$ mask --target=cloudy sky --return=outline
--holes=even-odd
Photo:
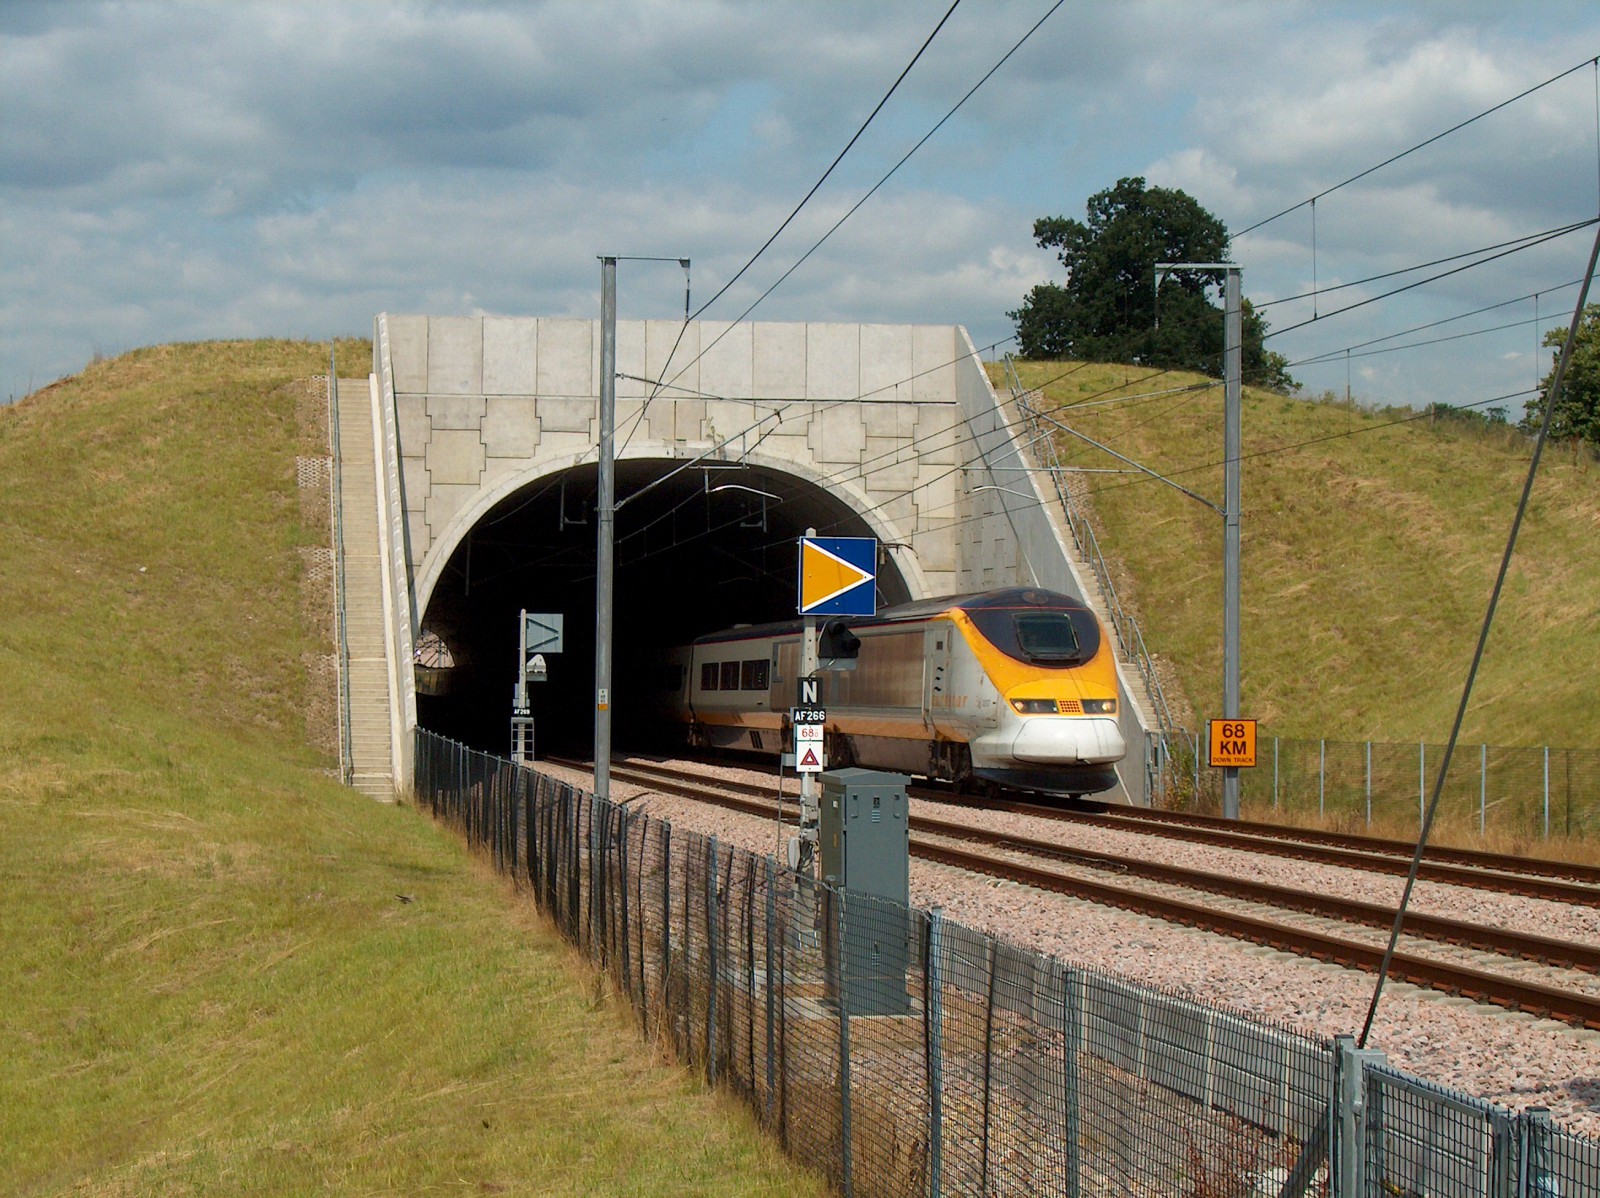
[[[694,307],[711,298],[775,230],[854,133],[949,7],[948,0],[552,0],[548,2],[2,0],[0,25],[0,403],[79,369],[93,356],[179,339],[367,333],[377,311],[597,316],[600,254],[690,256]],[[1600,10],[1590,2],[1205,3],[1200,0],[1067,0],[978,93],[752,314],[755,319],[963,323],[982,347],[1014,332],[1006,313],[1059,265],[1030,238],[1036,216],[1083,216],[1086,198],[1126,175],[1186,189],[1236,233],[1573,67],[1564,78],[1317,202],[1301,208],[1234,241],[1247,292],[1258,304],[1320,288],[1315,310],[1304,300],[1263,310],[1291,361],[1332,351],[1334,361],[1293,370],[1310,391],[1335,390],[1378,402],[1479,402],[1531,386],[1546,363],[1538,331],[1567,321],[1594,231],[1590,227],[1342,315],[1336,309],[1459,263],[1335,291],[1330,288],[1591,219],[1600,208],[1600,81]],[[869,129],[787,231],[705,316],[733,320],[780,277],[1049,10],[1054,0],[964,0]],[[623,263],[619,307],[624,318],[683,312],[683,276],[674,264]],[[1491,305],[1493,310],[1372,346],[1363,343]],[[1467,332],[1480,334],[1404,352],[1357,354]]]

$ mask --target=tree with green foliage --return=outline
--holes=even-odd
[[[1551,419],[1550,436],[1557,439],[1579,440],[1600,448],[1600,304],[1587,304],[1581,318],[1574,350]],[[1537,432],[1542,422],[1557,363],[1569,330],[1563,327],[1549,330],[1542,344],[1555,349],[1550,371],[1541,382],[1538,396],[1529,402],[1520,426],[1524,431]]]
[[[1229,236],[1225,225],[1182,190],[1147,186],[1143,177],[1126,178],[1088,199],[1086,223],[1060,216],[1036,220],[1033,233],[1041,248],[1055,249],[1068,274],[1064,285],[1046,283],[1033,287],[1020,309],[1007,314],[1015,320],[1024,358],[1070,358],[1102,362],[1133,362],[1220,375],[1223,364],[1223,310],[1208,297],[1207,288],[1220,283],[1220,272],[1185,270],[1167,273],[1157,294],[1155,271],[1157,262],[1228,262]],[[1299,388],[1288,374],[1286,358],[1263,348],[1266,323],[1246,300],[1243,305],[1243,373],[1245,382],[1288,392]]]

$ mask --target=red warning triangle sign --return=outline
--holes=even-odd
[[[818,767],[820,764],[814,749],[808,747],[800,762],[800,767]]]

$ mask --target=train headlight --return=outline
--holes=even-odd
[[[1012,705],[1020,714],[1056,714],[1058,710],[1057,700],[1053,699],[1012,699]]]
[[[1101,714],[1108,715],[1115,714],[1117,709],[1117,699],[1082,699],[1082,709],[1085,714]]]

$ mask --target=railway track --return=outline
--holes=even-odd
[[[1207,816],[1133,809],[1111,812],[1087,812],[1015,801],[957,797],[946,791],[913,787],[907,793],[939,802],[961,801],[986,809],[1126,831],[1403,877],[1409,870],[1415,845],[1403,841],[1330,833],[1258,823],[1244,823]],[[1600,906],[1600,869],[1590,866],[1471,850],[1428,847],[1418,872],[1421,879],[1584,906]]]
[[[1387,930],[1394,920],[1391,908],[1107,853],[1090,852],[1016,834],[992,832],[950,819],[918,814],[910,818],[911,852],[920,858],[1243,939],[1283,951],[1373,972],[1380,967],[1383,949],[1344,936],[1274,920],[1263,915],[1134,885],[1133,880],[1180,890],[1226,896],[1230,902],[1298,912],[1342,923]],[[1434,989],[1591,1028],[1600,1028],[1600,996],[1400,950],[1390,964],[1393,977]],[[1600,947],[1410,912],[1402,929],[1409,936],[1557,967],[1600,973]],[[778,796],[777,787],[720,779],[656,763],[624,761],[613,764],[612,778],[771,819],[783,808],[796,814],[794,795]],[[1059,810],[1001,803],[997,809],[1061,814]],[[1114,881],[1082,876],[1089,872],[1114,875]],[[565,765],[587,769],[587,763],[567,761]]]

